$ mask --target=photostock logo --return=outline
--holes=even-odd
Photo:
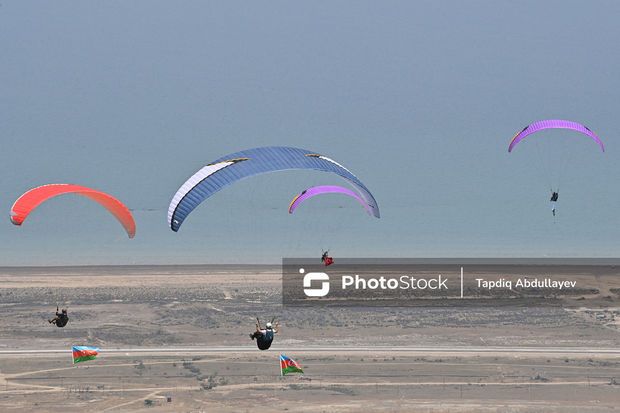
[[[598,279],[606,276],[613,282],[620,274],[620,259],[563,259],[437,258],[339,258],[336,265],[325,268],[324,263],[314,257],[282,258],[282,305],[303,307],[312,306],[330,308],[349,306],[401,307],[408,306],[436,306],[440,307],[475,306],[506,308],[510,306],[547,305],[546,298],[550,298],[549,305],[573,305],[574,298],[599,288]],[[574,265],[577,272],[567,271],[565,267]]]
[[[309,272],[304,276],[303,280],[304,294],[308,297],[325,297],[329,293],[330,287],[329,279],[329,275],[323,272]],[[321,281],[321,288],[312,288],[312,281]],[[305,270],[304,268],[300,268],[299,271],[300,274],[304,274]]]

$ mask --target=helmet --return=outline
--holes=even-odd
[[[269,323],[266,323],[266,329],[270,330],[272,329],[272,325],[271,322],[267,322]]]

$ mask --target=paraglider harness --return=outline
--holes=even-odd
[[[68,322],[69,317],[68,319],[67,309],[63,309],[60,313],[57,305],[57,308],[56,313],[54,318],[50,320],[48,320],[50,324],[54,324],[58,327],[65,327]]]
[[[273,325],[275,318],[274,316],[270,322],[271,328],[266,328],[264,332],[262,331],[258,317],[257,316],[256,331],[250,335],[252,340],[256,339],[257,343],[257,347],[261,350],[265,350],[269,349],[272,343],[275,333],[277,333],[277,324],[274,330]]]
[[[329,250],[325,251],[324,251],[321,258],[321,262],[326,266],[332,265],[334,262],[333,258],[328,255],[329,251]]]
[[[553,191],[552,194],[550,201],[553,202],[557,202],[558,200],[559,195],[558,192]]]

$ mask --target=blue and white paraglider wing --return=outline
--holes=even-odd
[[[220,158],[199,170],[182,185],[174,196],[169,206],[168,215],[168,224],[173,231],[178,231],[183,222],[192,211],[205,200],[221,189],[242,179],[259,174],[285,170],[304,169],[335,173],[345,179],[357,189],[375,217],[380,216],[377,202],[366,186],[346,168],[337,162],[325,156],[304,149],[289,147],[264,147],[246,150],[231,154]]]

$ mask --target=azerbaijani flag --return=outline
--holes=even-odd
[[[280,356],[280,361],[281,375],[283,376],[290,373],[303,373],[303,369],[301,367],[297,362],[290,358],[282,354]]]
[[[94,359],[96,358],[100,349],[96,347],[86,346],[72,346],[72,350],[73,364]]]

